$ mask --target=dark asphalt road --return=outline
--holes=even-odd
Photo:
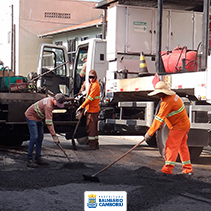
[[[160,156],[157,149],[148,147],[144,144],[140,146],[126,157],[98,176],[101,183],[96,183],[84,181],[82,175],[85,174],[90,175],[94,174],[128,150],[137,143],[137,140],[121,139],[110,137],[101,137],[101,143],[100,150],[93,152],[84,152],[79,146],[77,151],[73,152],[70,143],[66,141],[60,142],[73,162],[69,162],[62,153],[60,149],[51,142],[50,138],[46,136],[43,149],[43,157],[48,161],[49,165],[40,166],[36,169],[32,169],[25,166],[25,161],[27,149],[27,142],[20,147],[16,148],[10,147],[11,148],[0,147],[0,165],[1,169],[0,176],[0,210],[8,211],[43,210],[48,211],[53,210],[62,211],[67,210],[82,211],[84,204],[83,191],[127,191],[127,195],[128,211],[155,210],[166,210],[170,211],[187,210],[206,210],[211,209],[211,173],[210,169],[211,153],[208,149],[194,166],[195,174],[190,177],[185,177],[177,175],[165,176],[159,173],[164,161]],[[176,164],[175,172],[181,171],[181,163]]]

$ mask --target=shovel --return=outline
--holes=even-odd
[[[78,121],[75,127],[72,137],[72,144],[73,150],[77,150],[77,149],[74,138],[77,130],[80,123],[80,121],[83,115],[83,110],[82,110],[79,115],[78,117]]]
[[[98,175],[106,170],[118,161],[127,155],[136,148],[142,143],[146,140],[144,139],[142,140],[129,150],[117,159],[110,164],[105,167],[96,173],[92,175],[82,175],[84,180],[95,182],[100,182],[99,178],[97,177]]]
[[[79,117],[76,125],[72,136],[72,146],[73,150],[77,150],[76,143],[75,142],[75,138],[74,140],[76,132],[80,123],[80,121],[82,117],[83,114],[81,113],[80,117]]]
[[[58,146],[62,151],[68,160],[70,163],[71,161],[69,157],[66,153],[65,151],[60,144],[61,143],[57,143]]]

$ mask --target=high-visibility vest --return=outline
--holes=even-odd
[[[190,128],[190,122],[184,105],[181,99],[178,95],[173,95],[167,96],[161,100],[161,102],[159,110],[157,115],[156,115],[152,124],[148,131],[149,135],[152,136],[159,127],[165,122],[166,122],[169,129],[184,130],[189,130]]]

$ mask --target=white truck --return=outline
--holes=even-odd
[[[101,111],[99,117],[99,134],[104,135],[144,135],[151,124],[158,107],[159,99],[155,97],[148,97],[147,94],[154,89],[153,85],[153,81],[156,71],[155,65],[156,47],[156,27],[157,9],[151,8],[136,7],[118,4],[108,10],[107,40],[93,39],[87,40],[79,45],[76,53],[72,77],[69,84],[61,89],[68,91],[72,97],[78,94],[82,82],[79,74],[82,67],[82,60],[84,54],[87,54],[86,75],[86,83],[88,83],[88,72],[94,68],[97,72],[101,87],[101,102],[100,100]],[[199,12],[191,12],[167,10],[163,10],[162,46],[163,64],[164,68],[159,72],[157,72],[159,80],[165,80],[173,90],[183,98],[191,123],[191,129],[189,133],[188,144],[192,160],[196,158],[201,154],[203,147],[211,144],[210,135],[211,123],[211,93],[209,93],[211,76],[211,58],[208,56],[208,64],[206,69],[201,70],[201,57],[200,44],[202,41],[202,18],[203,14]],[[157,143],[161,156],[164,156],[165,141],[168,134],[168,129],[165,125],[162,130],[158,131],[148,143],[151,147]],[[145,56],[145,61],[149,72],[142,75],[139,67],[141,51]],[[61,47],[51,45],[48,47],[58,49]],[[174,67],[173,70],[166,70],[169,65]],[[63,56],[62,62],[66,61],[67,56]],[[187,58],[189,53],[194,57]],[[44,67],[38,67],[38,72]],[[67,55],[66,49],[62,48],[65,53]],[[179,45],[178,49],[171,51]]]

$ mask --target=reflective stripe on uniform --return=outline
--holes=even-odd
[[[155,119],[162,123],[165,121],[161,118],[157,116],[156,115]]]
[[[165,161],[165,165],[175,165],[175,162],[171,161]]]
[[[88,96],[88,99],[92,101],[94,100],[92,97]]]
[[[92,101],[94,100],[95,99],[100,99],[100,96],[95,96],[95,98],[93,99],[92,97],[88,96],[88,99]]]
[[[45,116],[44,115],[39,108],[38,103],[38,102],[34,104],[34,109],[38,116],[42,119],[44,119]]]
[[[46,119],[45,121],[46,125],[52,125],[53,123],[54,122],[50,119]]]
[[[95,140],[97,138],[89,136],[88,135],[88,140]]]
[[[184,103],[181,108],[168,114],[167,117],[170,117],[179,113],[182,111],[183,111],[184,107],[185,109],[184,105]]]
[[[98,136],[93,137],[89,136],[88,135],[88,140],[98,140]]]
[[[186,161],[183,161],[182,164],[183,165],[191,164],[190,160]]]

